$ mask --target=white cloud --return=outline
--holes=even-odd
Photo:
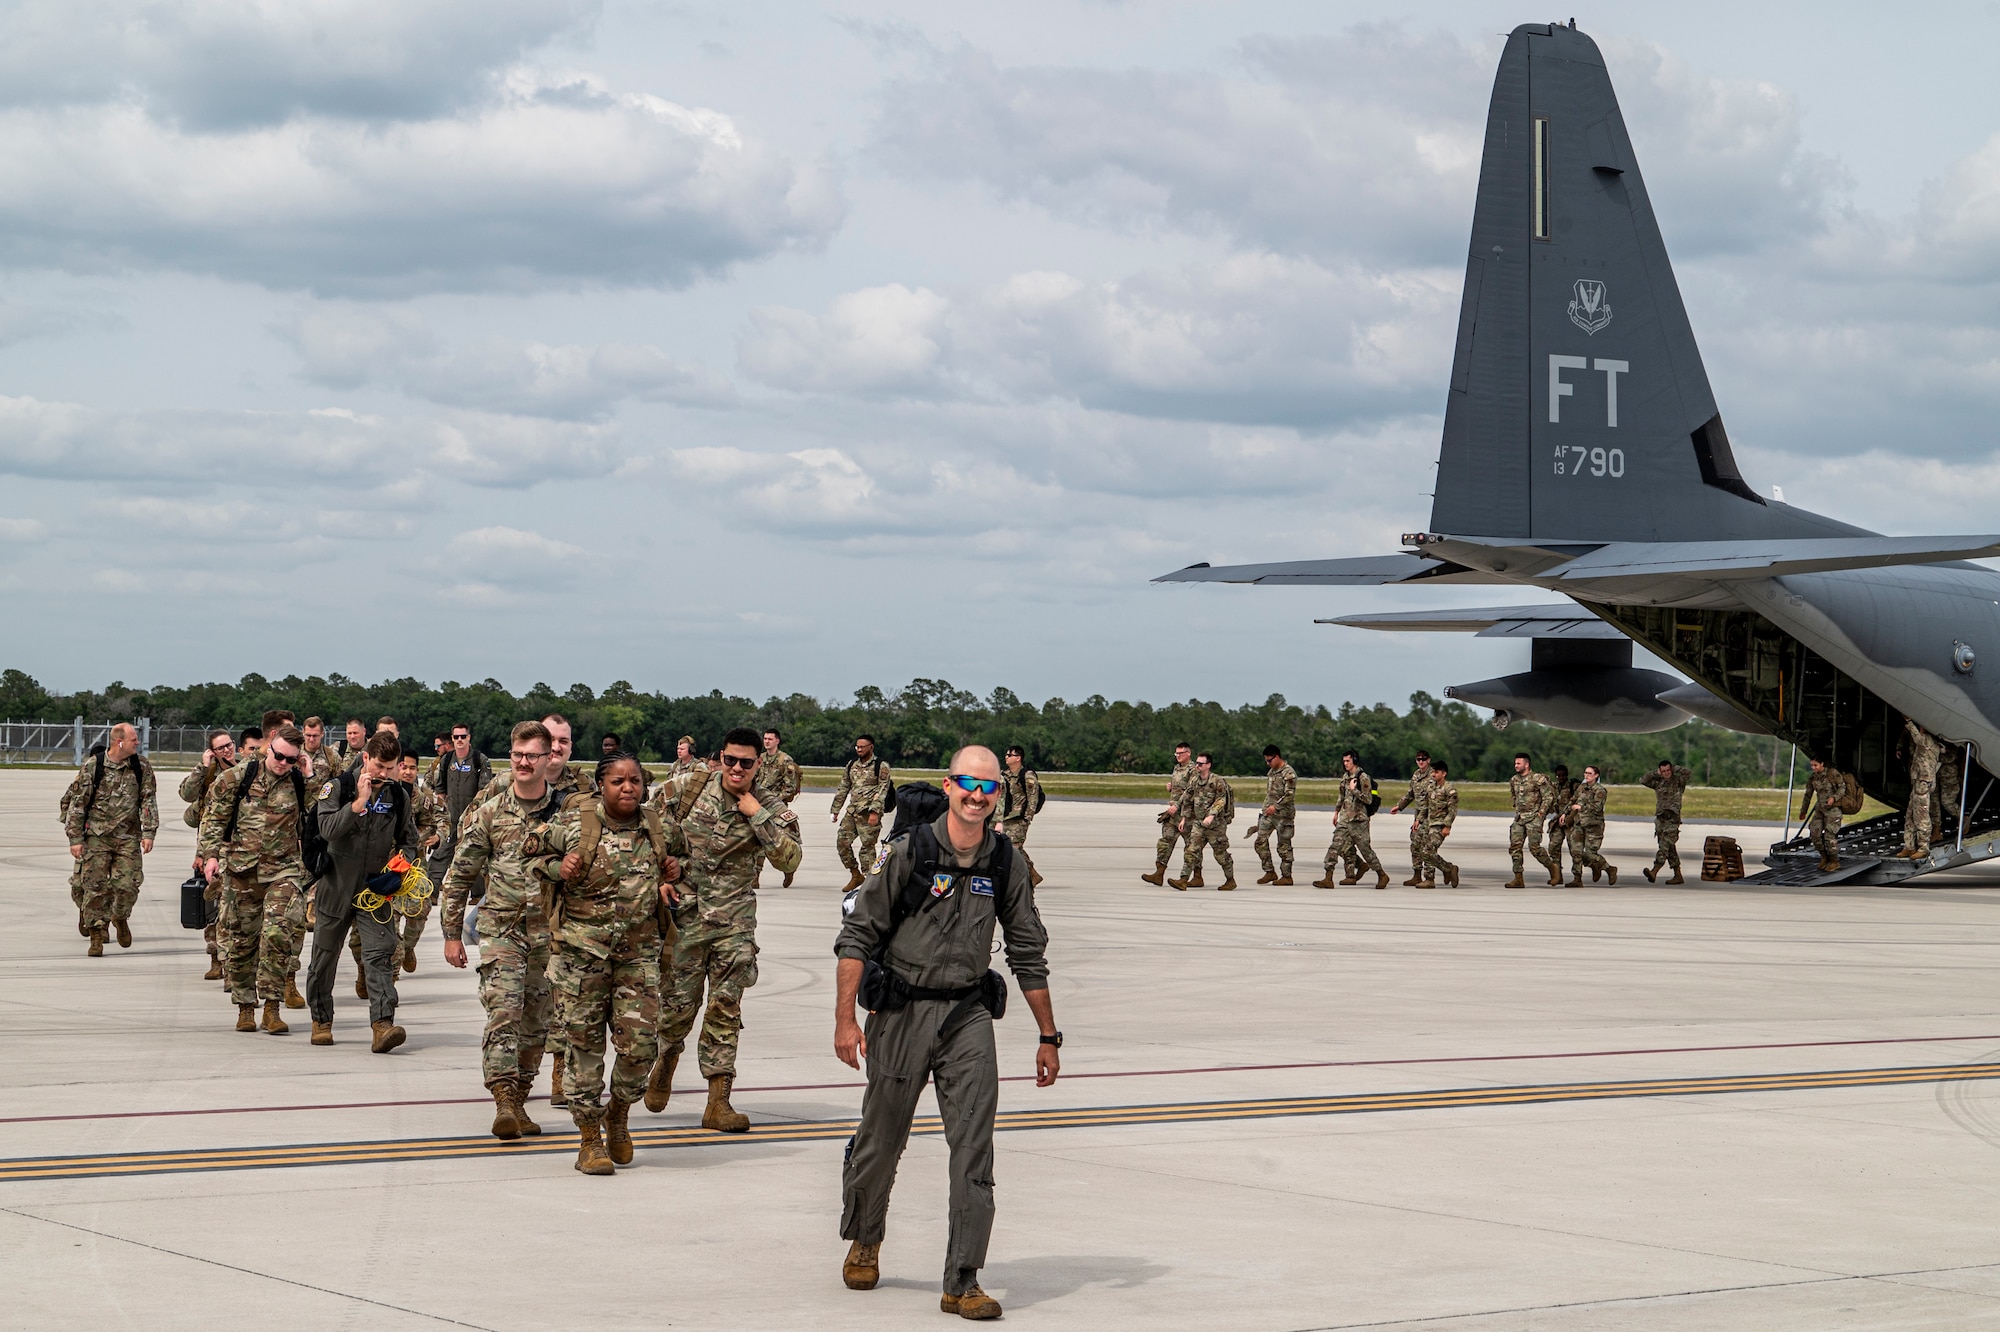
[[[934,291],[895,284],[848,293],[837,298],[823,317],[780,307],[753,311],[751,333],[739,341],[739,360],[748,374],[774,385],[796,389],[875,392],[922,388],[931,380],[944,355],[938,341],[949,303]]]
[[[822,169],[795,164],[741,132],[729,116],[641,94],[615,94],[580,76],[556,78],[523,68],[513,71],[484,102],[455,114],[380,124],[305,114],[271,125],[211,131],[188,128],[131,102],[0,110],[0,263],[91,271],[130,266],[180,269],[280,287],[380,295],[436,290],[525,289],[595,284],[678,285],[784,249],[818,246],[837,228],[843,213],[838,188]]]

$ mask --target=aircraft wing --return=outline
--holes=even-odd
[[[1314,623],[1384,631],[1411,632],[1457,632],[1492,638],[1619,640],[1627,636],[1609,623],[1568,603],[1495,607],[1457,608],[1433,611],[1364,614],[1318,620]]]
[[[2000,556],[2000,535],[1815,538],[1607,544],[1572,558],[1546,575],[1562,581],[1678,576],[1711,579],[1752,578],[1910,564],[1929,564]]]
[[[1506,580],[1444,560],[1405,553],[1388,555],[1221,566],[1199,563],[1151,580],[1157,583],[1212,582],[1274,586],[1371,586],[1412,582],[1497,584]]]

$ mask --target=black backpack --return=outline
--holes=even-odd
[[[888,840],[893,841],[908,836],[918,827],[927,827],[948,809],[948,799],[939,787],[928,783],[914,782],[902,788],[896,809],[896,820]]]
[[[300,824],[302,859],[309,876],[317,879],[332,873],[333,859],[330,847],[320,828],[317,799],[311,805],[303,807]],[[400,828],[405,806],[410,798],[410,791],[400,781],[388,780],[384,783],[390,795],[393,816]],[[351,768],[336,779],[342,803],[352,803],[358,791],[357,775]]]
[[[942,1025],[950,1028],[969,1004],[985,1006],[995,1022],[1003,1018],[1007,996],[1006,979],[990,968],[977,983],[954,991],[914,986],[886,965],[889,945],[903,922],[956,892],[969,879],[978,875],[992,880],[996,913],[1004,919],[1014,851],[1008,838],[994,833],[991,855],[985,865],[958,866],[955,859],[946,860],[929,823],[919,823],[912,829],[910,870],[892,903],[890,924],[873,956],[866,961],[857,999],[870,1012],[895,1012],[917,998],[955,1000],[959,1003]],[[947,873],[953,881],[951,891],[941,894],[934,891],[936,876]]]
[[[892,779],[886,783],[883,798],[883,813],[895,812],[898,807],[898,789]],[[882,772],[885,764],[878,756],[874,760],[878,782],[882,781]]]
[[[1034,804],[1030,814],[1035,815],[1040,813],[1046,802],[1046,793],[1037,781]],[[1003,806],[1000,818],[1004,821],[1014,817],[1010,804]],[[1023,780],[1030,776],[1036,776],[1035,772],[1024,767],[1022,773]],[[1010,801],[1012,792],[1007,788],[1003,777],[1003,791],[1008,791]]]
[[[1367,806],[1367,813],[1371,817],[1378,813],[1382,804],[1382,799],[1378,785],[1371,776],[1370,783],[1369,796]]]

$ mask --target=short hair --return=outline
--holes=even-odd
[[[1211,753],[1204,751],[1196,755],[1196,762],[1208,761],[1213,767],[1213,759]]]
[[[1357,751],[1349,749],[1342,752],[1341,759],[1353,759],[1358,766],[1360,762],[1360,757]]]
[[[436,732],[433,737],[434,742],[439,741],[449,741],[449,729]]]
[[[459,730],[465,730],[470,738],[474,728],[467,722],[460,721],[452,724],[450,728],[452,732]]]
[[[875,739],[872,734],[864,733],[856,735],[855,739],[857,744],[861,741],[866,741],[872,745],[876,743]]]
[[[762,733],[766,735],[777,736],[782,743],[783,737],[781,732],[776,726],[766,726]]]
[[[1267,744],[1263,750],[1264,757],[1282,757],[1282,750],[1275,744]]]
[[[1527,751],[1517,751],[1514,755],[1515,759],[1528,761],[1532,765],[1532,757]]]
[[[1559,773],[1567,775],[1569,770],[1566,764],[1558,764],[1554,766],[1553,771]]]
[[[306,728],[319,727],[324,729],[324,724],[323,719],[316,715],[307,717],[302,724],[302,728]]]
[[[692,752],[696,747],[696,743],[694,739],[691,735],[683,735],[677,740],[676,744],[687,744]]]
[[[1426,749],[1418,748],[1414,754],[1414,758],[1422,761],[1429,762],[1431,758],[1429,753]]]
[[[1430,765],[1434,772],[1449,774],[1450,769],[1448,761],[1442,758],[1432,758]]]
[[[263,731],[266,735],[273,733],[281,726],[290,723],[294,720],[292,715],[288,710],[266,710],[262,715],[260,724]]]
[[[1022,756],[1025,760],[1025,752],[1022,746],[1015,744],[1005,747],[1004,756]]]
[[[616,732],[607,732],[601,739],[600,743],[609,742],[614,746],[614,750],[622,752],[622,737]],[[619,752],[615,752],[609,756],[615,758],[619,756]]]
[[[415,764],[420,762],[419,755],[414,751],[404,747],[397,760],[397,764],[408,763]]]
[[[551,722],[566,726],[571,726],[570,721],[562,714],[558,712],[549,712],[540,719],[546,724]]]
[[[399,724],[395,718],[391,716],[384,715],[378,719],[376,724],[378,728],[382,726],[397,726],[399,729]]]
[[[359,717],[351,716],[343,723],[343,727],[348,726],[360,725],[365,727],[365,725]]]
[[[290,743],[299,748],[303,748],[303,736],[299,729],[294,725],[288,722],[281,725],[273,732],[269,733],[269,738],[274,741],[280,740]]]
[[[746,747],[757,753],[761,748],[761,737],[760,733],[746,726],[737,726],[729,729],[724,735],[720,749],[735,746]]]
[[[363,748],[364,755],[388,762],[395,762],[401,758],[403,751],[399,741],[395,735],[379,731],[366,742]]]
[[[230,740],[234,744],[234,740],[227,728],[219,728],[210,734],[208,740],[209,745],[212,747],[214,739],[219,736]]]
[[[1184,749],[1192,749],[1191,743],[1183,739],[1176,742],[1174,746],[1175,750]]]
[[[510,731],[510,744],[518,745],[525,741],[538,740],[552,748],[553,744],[552,737],[546,727],[538,719],[518,722]]]
[[[1669,758],[1663,758],[1658,761],[1657,767],[1673,767],[1673,761]]]
[[[239,733],[237,742],[239,747],[253,739],[263,739],[265,734],[263,727],[253,725],[244,727]]]

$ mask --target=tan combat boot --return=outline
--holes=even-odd
[[[114,921],[117,943],[122,948],[131,948],[133,940],[128,918],[119,918]]]
[[[1683,884],[1684,880],[1681,871],[1677,867],[1673,870],[1672,877],[1667,881],[1671,885],[1676,885]]]
[[[1030,868],[1031,886],[1039,886],[1043,881],[1044,877],[1039,870],[1031,864]]]
[[[1163,863],[1157,865],[1151,874],[1141,874],[1141,880],[1157,886],[1164,886],[1167,866]]]
[[[702,1119],[702,1128],[733,1134],[747,1132],[750,1126],[749,1118],[734,1109],[729,1099],[733,1075],[718,1075],[708,1078],[709,1098]]]
[[[1185,891],[1189,885],[1189,879],[1184,876],[1167,881],[1169,886],[1177,890]]]
[[[949,1313],[955,1313],[963,1319],[982,1321],[999,1319],[1002,1315],[1002,1307],[975,1284],[960,1295],[954,1296],[947,1294],[941,1297],[941,1311]]]
[[[787,872],[783,877],[781,887],[788,888],[792,886],[795,872]]]
[[[106,933],[103,926],[93,926],[89,934],[89,945],[87,949],[87,956],[94,957],[103,957],[106,938]]]
[[[1459,887],[1459,869],[1455,865],[1445,869],[1444,874],[1446,887],[1453,888]]]
[[[1564,881],[1559,866],[1549,866],[1549,886],[1561,886]]]
[[[569,1101],[564,1091],[563,1077],[564,1065],[564,1056],[556,1052],[552,1057],[551,1084],[549,1103],[552,1108],[568,1108]]]
[[[238,1005],[238,1016],[235,1029],[240,1032],[253,1032],[257,1030],[256,1008],[254,1004],[248,1005]]]
[[[1218,891],[1234,891],[1237,885],[1232,873],[1229,873],[1222,884],[1218,886]]]
[[[1403,881],[1402,886],[1411,887],[1418,887],[1422,886],[1422,875],[1414,872],[1410,878]]]
[[[1602,871],[1597,867],[1592,867],[1591,871],[1592,881],[1594,884],[1600,880]]]
[[[1657,882],[1657,877],[1658,865],[1653,866],[1642,870],[1642,874],[1646,878],[1648,882]]]
[[[1193,875],[1187,879],[1187,886],[1192,887],[1204,887],[1205,885],[1201,870],[1197,869]]]
[[[1521,872],[1517,870],[1513,875],[1502,887],[1509,889],[1522,889],[1526,887],[1525,882]]]
[[[515,1108],[513,1085],[509,1080],[501,1079],[491,1085],[495,1108],[495,1114],[490,1132],[497,1138],[506,1141],[516,1140],[522,1135]]]
[[[871,1290],[880,1282],[879,1259],[880,1243],[864,1244],[857,1240],[852,1242],[842,1266],[843,1281],[847,1288],[855,1290]]]
[[[219,955],[210,955],[209,966],[203,977],[207,981],[214,981],[222,978],[222,966]]]
[[[78,926],[80,937],[88,938],[90,933],[90,928],[86,920],[83,910],[79,908]]]
[[[1360,874],[1350,869],[1349,873],[1339,880],[1340,886],[1351,886],[1359,882]]]
[[[631,1102],[620,1099],[614,1094],[609,1101],[603,1126],[608,1155],[614,1164],[622,1166],[631,1164],[634,1154],[634,1145],[629,1132],[628,1121]]]
[[[644,1104],[649,1112],[658,1113],[665,1109],[670,1100],[672,1080],[679,1056],[679,1051],[674,1051],[657,1059],[650,1073],[644,1096]]]
[[[365,970],[357,970],[355,985],[355,993],[357,997],[364,1000],[369,998],[369,994],[366,981]]]
[[[400,961],[401,969],[406,973],[414,973],[417,968],[416,950],[413,941],[404,944]]]
[[[1290,874],[1282,874],[1273,881],[1273,886],[1293,886],[1294,881]]]
[[[285,994],[283,1000],[285,1007],[292,1009],[302,1009],[306,1007],[306,1001],[296,985],[296,973],[287,978]]]
[[[1262,885],[1273,883],[1277,877],[1275,870],[1269,867],[1265,867],[1262,874],[1256,881],[1257,884]]]
[[[1580,866],[1574,872],[1572,877],[1568,882],[1568,886],[1577,887],[1582,885],[1582,871]]]
[[[607,1176],[616,1174],[616,1169],[601,1140],[599,1126],[594,1122],[579,1122],[579,1151],[574,1167],[578,1172],[596,1176]]]
[[[539,1124],[532,1119],[527,1109],[526,1103],[532,1088],[533,1077],[517,1077],[512,1084],[512,1104],[516,1121],[523,1136],[540,1136],[543,1130]]]
[[[314,1020],[311,1025],[311,1033],[310,1044],[317,1046],[329,1046],[334,1044],[332,1033],[332,1025],[330,1021],[322,1022]]]
[[[277,1000],[268,1000],[264,1005],[261,1029],[268,1034],[287,1034],[290,1028],[281,1015],[281,1003]]]
[[[1607,866],[1605,872],[1608,884],[1608,886],[1616,886],[1618,878],[1618,869],[1614,866]]]
[[[1374,886],[1376,890],[1384,890],[1390,885],[1390,880],[1386,871],[1378,869],[1377,874],[1377,881]]]
[[[851,869],[849,882],[844,886],[843,891],[850,890],[861,885],[864,881],[864,875],[857,869]]]
[[[372,1023],[373,1038],[371,1042],[371,1051],[378,1054],[386,1054],[404,1043],[406,1039],[406,1031],[389,1020],[379,1020]]]

